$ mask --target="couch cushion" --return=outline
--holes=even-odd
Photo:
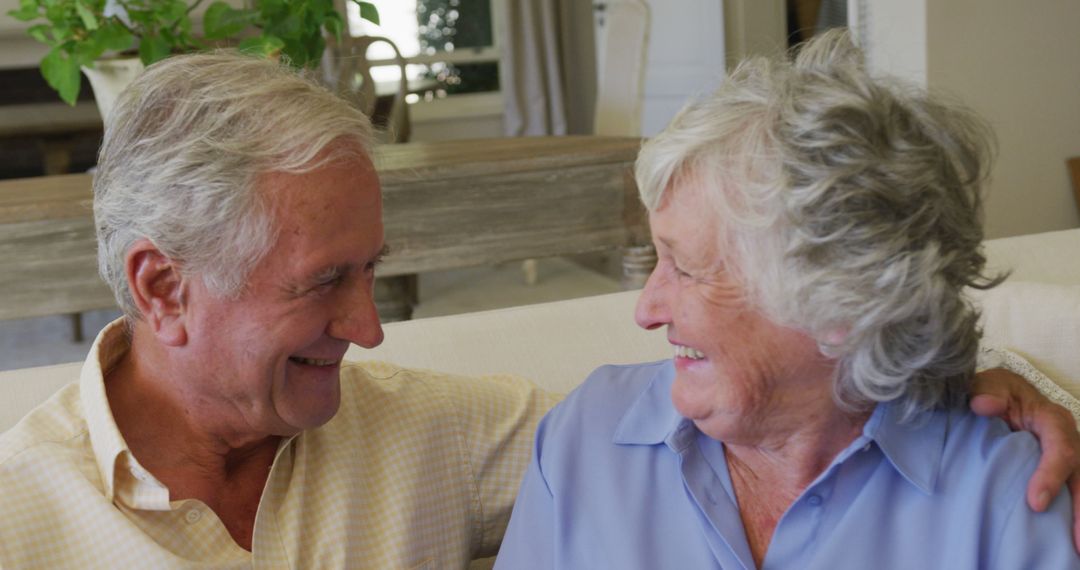
[[[650,361],[670,357],[672,353],[664,330],[644,331],[633,322],[634,308],[639,292],[629,291],[570,300],[387,324],[384,343],[371,351],[353,345],[345,357],[352,360],[384,360],[410,367],[425,368],[466,375],[477,375],[498,372],[524,376],[547,390],[569,392],[598,366]]]
[[[31,410],[46,400],[65,385],[78,380],[82,362],[63,364],[0,372],[0,432],[5,431],[14,425]]]
[[[1074,396],[1080,397],[1080,285],[1060,285],[1019,281],[1008,281],[989,291],[977,292],[972,295],[983,307],[984,343],[1009,349],[1021,355]]]
[[[1080,285],[1080,247],[1080,229],[1066,230],[995,239],[985,242],[985,252],[988,268],[995,271],[1011,270],[1013,280],[1066,285]]]

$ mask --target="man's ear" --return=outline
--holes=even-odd
[[[181,346],[187,343],[185,316],[186,305],[185,301],[186,283],[176,263],[159,250],[154,244],[147,239],[143,238],[136,241],[125,256],[125,272],[132,298],[142,317],[156,338],[166,346]]]

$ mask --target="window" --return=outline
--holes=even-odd
[[[498,62],[500,54],[495,26],[503,0],[372,0],[380,13],[381,25],[377,26],[359,18],[359,9],[355,3],[348,2],[349,30],[354,35],[379,35],[387,37],[395,43],[408,64],[406,70],[410,85],[408,100],[412,103],[442,98],[455,94],[498,92],[499,87]],[[374,44],[368,52],[373,64],[372,77],[377,82],[397,82],[399,75],[396,69],[376,65],[393,65],[393,53],[386,44]]]

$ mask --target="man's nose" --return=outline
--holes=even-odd
[[[384,335],[373,294],[374,292],[373,281],[353,289],[345,295],[330,326],[329,334],[333,337],[345,340],[365,348],[374,348],[383,342]]]

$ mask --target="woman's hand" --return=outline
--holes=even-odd
[[[1000,368],[987,370],[978,374],[972,388],[971,409],[978,415],[1002,417],[1014,430],[1029,431],[1037,438],[1043,452],[1036,470],[1029,482],[1027,490],[1027,502],[1033,510],[1040,512],[1046,509],[1063,484],[1067,483],[1073,500],[1074,523],[1073,527],[1074,545],[1080,552],[1080,437],[1075,420],[1067,409],[1049,400],[1021,376]]]

